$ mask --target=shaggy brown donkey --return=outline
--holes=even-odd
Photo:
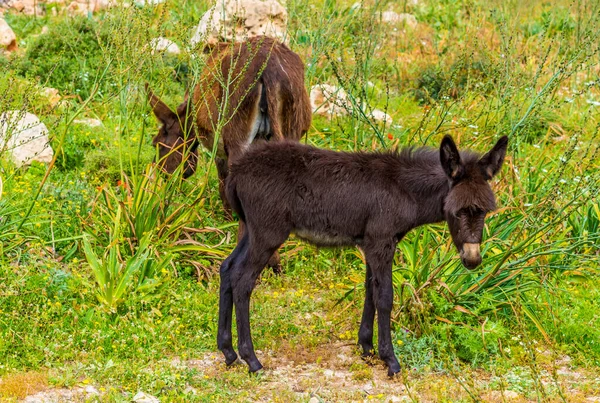
[[[159,163],[165,171],[172,173],[185,160],[184,177],[188,177],[195,172],[197,161],[197,146],[200,141],[207,149],[212,150],[216,130],[222,125],[215,161],[219,178],[219,190],[226,214],[231,218],[231,212],[224,190],[224,185],[230,164],[242,155],[254,140],[300,140],[310,127],[312,116],[309,98],[304,84],[304,65],[300,57],[285,45],[267,37],[259,36],[237,44],[221,43],[210,49],[204,74],[195,88],[191,101],[188,96],[174,112],[146,86],[150,103],[156,116],[162,125],[153,142],[159,151]],[[279,257],[276,250],[269,264],[276,272],[280,271]],[[241,240],[244,231],[242,222],[238,234]]]
[[[232,346],[232,309],[235,304],[239,355],[246,361],[251,372],[260,370],[262,366],[255,354],[251,338],[249,318],[249,300],[257,279],[271,255],[293,233],[317,245],[332,246],[360,246],[366,257],[366,294],[358,341],[365,355],[372,355],[374,315],[377,310],[379,330],[378,334],[379,356],[387,364],[390,377],[401,370],[391,343],[390,317],[393,302],[392,265],[396,245],[409,230],[424,224],[446,221],[463,263],[470,270],[481,264],[480,245],[486,213],[495,209],[495,198],[488,181],[499,172],[505,156],[508,139],[503,136],[488,153],[482,156],[469,152],[459,153],[451,137],[445,136],[438,151],[429,149],[405,150],[399,153],[345,153],[322,150],[291,142],[258,144],[233,165],[226,190],[233,208],[248,229],[232,253],[220,267],[220,288],[218,348],[224,353],[227,365],[233,363],[238,357]]]

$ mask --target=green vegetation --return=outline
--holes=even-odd
[[[404,396],[413,401],[502,401],[501,391],[512,391],[531,401],[580,401],[598,395],[600,359],[600,135],[600,7],[597,1],[493,1],[489,0],[396,2],[288,1],[290,47],[306,61],[307,87],[322,82],[342,87],[349,96],[348,114],[330,120],[315,115],[306,143],[339,150],[384,150],[408,145],[437,147],[444,134],[451,134],[461,147],[484,151],[502,134],[510,135],[510,151],[501,173],[492,183],[500,206],[485,222],[482,266],[471,273],[462,266],[445,224],[433,225],[413,231],[399,245],[394,264],[394,342],[404,372],[397,380],[386,380],[380,362],[363,363],[355,346],[364,295],[364,259],[358,250],[320,250],[291,238],[282,249],[283,276],[276,276],[266,269],[252,299],[253,339],[268,370],[257,376],[248,376],[244,365],[226,369],[216,346],[218,266],[235,245],[237,224],[224,218],[210,149],[200,151],[197,174],[188,179],[161,176],[150,164],[154,155],[151,139],[158,125],[143,93],[145,81],[173,108],[182,102],[185,91],[200,79],[205,59],[185,50],[192,30],[209,4],[178,0],[155,6],[114,7],[88,18],[70,18],[60,12],[39,18],[7,14],[5,18],[19,36],[19,51],[0,57],[0,112],[22,109],[36,114],[49,128],[56,161],[16,169],[3,146],[0,155],[0,400],[14,401],[40,389],[94,385],[107,401],[129,401],[140,389],[165,401],[307,401],[312,394],[323,401],[381,400]],[[183,51],[180,55],[151,54],[146,44],[159,35],[176,41]],[[381,22],[381,10],[413,13],[419,25]],[[47,86],[58,89],[63,99],[55,106],[40,91]],[[392,116],[393,124],[374,121],[371,114],[376,107]],[[79,121],[84,118],[100,118],[103,126],[91,127]],[[348,374],[341,380],[324,372],[331,370]]]

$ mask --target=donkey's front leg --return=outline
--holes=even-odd
[[[219,183],[219,191],[220,197],[222,201],[226,217],[229,221],[233,219],[233,215],[231,207],[225,193],[225,183],[229,172],[227,159],[215,157],[215,164],[217,168],[218,177]]]
[[[373,298],[373,275],[369,263],[366,266],[365,291],[365,299],[362,317],[358,335],[358,343],[363,349],[362,357],[369,357],[373,355],[373,329],[375,314],[375,302]]]
[[[218,348],[222,351],[225,357],[226,364],[230,365],[237,360],[237,355],[232,345],[232,317],[233,305],[232,272],[237,271],[236,267],[242,263],[246,256],[248,244],[248,237],[242,237],[231,254],[222,264],[220,268],[220,289],[219,312],[217,344]]]
[[[380,358],[385,361],[388,367],[388,376],[392,376],[400,371],[400,366],[394,353],[391,338],[391,313],[393,302],[392,267],[393,258],[395,250],[395,243],[391,241],[380,241],[373,244],[369,250],[365,250],[367,262],[371,267],[373,274],[373,285],[374,297],[378,318],[378,348]]]
[[[247,257],[238,267],[232,278],[233,292],[233,298],[236,314],[236,320],[238,335],[238,350],[241,357],[248,364],[250,372],[255,372],[263,368],[255,353],[251,336],[249,314],[249,307],[251,294],[255,286],[256,281],[266,264],[273,251],[260,248],[262,245],[258,246],[251,239]]]

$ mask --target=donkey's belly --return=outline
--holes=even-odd
[[[360,243],[360,239],[353,238],[348,236],[333,233],[329,233],[317,232],[312,230],[302,229],[297,229],[293,231],[295,235],[300,238],[318,246],[334,247],[345,246],[351,246],[356,245]]]

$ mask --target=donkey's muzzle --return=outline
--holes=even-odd
[[[460,252],[461,261],[466,268],[471,269],[475,269],[482,261],[480,250],[480,244],[476,243],[465,243],[462,248]]]

